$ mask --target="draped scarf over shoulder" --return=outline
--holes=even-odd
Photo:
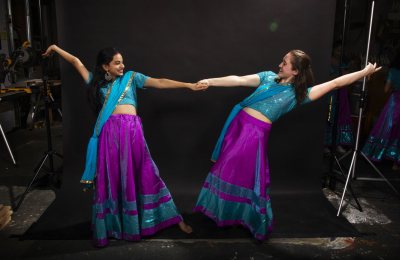
[[[108,91],[102,108],[97,118],[92,137],[90,138],[87,150],[86,159],[85,169],[83,174],[81,178],[81,183],[89,184],[93,183],[96,171],[97,159],[97,154],[98,138],[105,123],[108,119],[112,113],[119,102],[123,97],[130,86],[135,75],[135,73],[131,71],[127,71],[123,76],[119,77],[114,81],[112,85]]]
[[[289,86],[280,85],[276,83],[270,83],[273,85],[266,89],[258,89],[251,95],[236,105],[234,107],[230,113],[225,123],[221,133],[217,141],[217,143],[212,154],[211,159],[212,161],[216,161],[218,158],[220,153],[223,140],[226,133],[231,123],[235,117],[242,109],[255,103],[273,96],[293,87]]]

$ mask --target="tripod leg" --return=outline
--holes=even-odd
[[[337,214],[338,217],[340,214],[341,209],[343,202],[347,187],[348,183],[349,183],[350,175],[353,169],[354,164],[355,162],[356,152],[354,152],[352,158],[352,159],[349,170],[346,180],[344,189],[342,195],[342,196],[339,207]]]
[[[365,154],[361,152],[361,153],[364,158],[381,177],[391,188],[398,196],[399,194],[399,192],[397,190],[389,181],[381,172],[369,159]]]
[[[16,162],[13,155],[7,140],[5,134],[1,125],[0,123],[0,130],[3,138],[7,147],[8,151],[10,155],[14,165],[16,165]]]
[[[62,155],[56,152],[54,152],[55,155],[62,159],[64,157]]]
[[[17,205],[14,209],[14,211],[17,211],[25,198],[25,197],[30,190],[30,189],[37,177],[40,171],[49,155],[47,153],[42,159],[40,163],[40,166],[36,171],[34,176],[26,189],[19,200],[18,204]]]
[[[355,195],[350,183],[349,184],[349,190],[351,194],[357,205],[360,212],[363,212],[361,205],[358,200],[356,196]],[[340,173],[344,176],[345,176],[344,171],[342,168],[338,158],[335,155],[335,159],[338,166],[340,170]]]
[[[51,93],[48,94],[53,103],[55,103],[55,101]],[[60,116],[62,117],[62,113],[60,109],[61,108],[57,108],[57,110]]]
[[[32,107],[31,108],[29,114],[28,113],[27,124],[28,124],[30,129],[33,129],[36,116],[37,111],[40,104],[41,98],[41,93],[39,93],[34,106]],[[33,102],[32,100],[31,102]]]
[[[344,154],[338,159],[340,161],[347,157],[350,153],[351,154],[352,151],[350,150],[348,151]]]

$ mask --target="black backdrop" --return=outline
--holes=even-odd
[[[116,46],[123,53],[126,69],[138,71],[152,77],[162,77],[192,82],[208,77],[252,74],[265,70],[277,71],[282,57],[291,49],[302,49],[312,57],[317,83],[326,80],[328,76],[334,19],[335,1],[305,0],[300,1],[284,0],[279,1],[263,0],[185,0],[121,1],[97,0],[73,1],[60,1],[56,2],[59,42],[61,47],[79,57],[90,70],[93,66],[98,49],[108,46]],[[217,137],[232,106],[251,93],[251,88],[211,88],[203,92],[192,92],[188,90],[165,90],[149,89],[138,92],[138,112],[142,119],[146,138],[153,157],[180,210],[187,213],[194,205],[196,197],[211,165],[209,159]],[[270,138],[270,157],[273,206],[279,228],[290,222],[307,233],[307,227],[316,224],[303,222],[308,219],[313,222],[316,216],[329,215],[334,218],[333,208],[325,210],[321,215],[321,206],[310,206],[312,201],[322,201],[321,185],[322,167],[322,148],[326,102],[322,100],[304,106],[283,117],[274,124]],[[50,212],[42,218],[47,219],[46,228],[67,227],[90,220],[91,194],[82,193],[79,182],[83,169],[87,142],[92,132],[95,118],[87,103],[84,82],[70,65],[61,60],[62,77],[64,158],[63,186],[57,194],[56,203],[48,210],[57,216],[49,217]],[[291,229],[294,235],[303,231]],[[284,214],[289,207],[294,213]]]
[[[306,0],[296,3],[292,1],[240,0],[200,1],[161,0],[151,1],[123,1],[93,0],[78,3],[71,1],[57,1],[59,45],[79,57],[89,69],[93,68],[97,51],[106,46],[115,46],[122,52],[127,69],[135,70],[153,77],[162,77],[191,82],[207,77],[251,74],[265,70],[277,71],[279,62],[289,49],[299,48],[310,54],[317,81],[324,81],[328,75],[335,5],[335,1]],[[211,151],[224,122],[232,106],[250,93],[252,88],[214,88],[202,93],[185,90],[162,90],[150,89],[139,91],[138,112],[143,120],[145,135],[154,158],[160,169],[161,175],[168,181],[169,175],[179,175],[181,183],[172,186],[172,190],[181,186],[195,187],[188,184],[193,179],[200,180],[194,185],[199,186],[208,169]],[[273,126],[270,149],[273,177],[287,175],[284,186],[291,189],[303,187],[292,176],[294,172],[307,172],[317,176],[320,169],[323,132],[323,105],[313,104],[283,118]],[[77,183],[83,169],[86,145],[95,119],[87,103],[84,83],[70,65],[62,62],[64,129],[65,176]],[[278,26],[273,31],[273,24]]]

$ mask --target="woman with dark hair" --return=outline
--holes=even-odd
[[[372,130],[362,150],[363,153],[369,158],[374,161],[380,161],[384,159],[394,160],[392,170],[400,170],[400,53],[395,56],[395,57],[390,66],[388,73],[384,90],[385,93],[392,92]]]
[[[151,235],[162,229],[177,223],[181,230],[187,233],[192,233],[192,228],[184,223],[182,217],[178,212],[169,191],[160,177],[156,166],[152,159],[143,134],[141,119],[136,115],[136,89],[145,87],[166,88],[189,88],[193,90],[200,90],[208,88],[206,84],[195,84],[163,79],[151,78],[138,72],[130,71],[124,72],[124,65],[122,55],[113,48],[105,48],[98,53],[96,65],[93,74],[83,65],[79,59],[55,45],[51,45],[42,56],[49,56],[53,51],[57,53],[74,67],[90,87],[90,97],[99,113],[93,135],[90,139],[87,151],[85,169],[81,180],[83,184],[95,186],[94,195],[92,217],[93,238],[96,246],[103,247],[108,244],[108,237],[133,241],[138,240],[143,236]]]
[[[257,87],[253,94],[234,107],[225,124],[212,155],[212,160],[216,162],[212,167],[204,183],[194,210],[202,213],[211,218],[220,226],[240,224],[248,228],[256,239],[263,240],[272,229],[273,217],[270,196],[270,176],[267,155],[268,138],[272,124],[277,119],[297,106],[317,99],[334,89],[346,86],[361,78],[369,75],[380,69],[370,63],[362,70],[342,76],[327,82],[311,87],[313,83],[313,76],[310,57],[301,50],[292,50],[284,56],[283,60],[280,64],[278,74],[268,71],[246,76],[230,76],[218,78],[205,79],[198,82],[212,86],[230,87],[241,86]]]

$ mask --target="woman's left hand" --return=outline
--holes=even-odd
[[[366,76],[368,76],[380,70],[383,67],[376,67],[377,65],[376,63],[372,64],[373,63],[368,63],[364,69],[365,75]]]

